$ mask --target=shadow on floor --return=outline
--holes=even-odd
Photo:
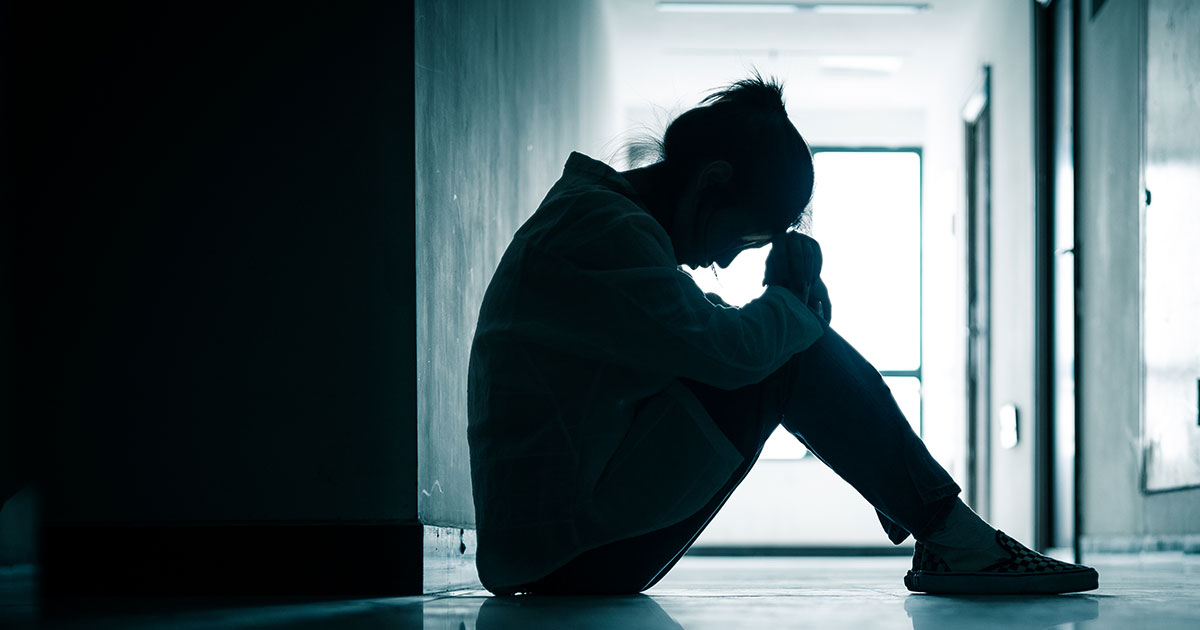
[[[651,630],[683,630],[682,626],[669,615],[650,597],[643,595],[617,597],[572,597],[526,596],[487,599],[480,608],[476,622],[476,630],[559,630],[565,628],[580,630],[642,629]]]

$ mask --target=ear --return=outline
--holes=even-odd
[[[731,182],[733,173],[732,165],[728,162],[723,160],[716,160],[707,164],[701,169],[700,176],[700,189],[707,190],[714,188],[723,188]]]

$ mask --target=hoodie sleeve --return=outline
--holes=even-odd
[[[551,243],[531,242],[522,272],[521,295],[513,297],[525,301],[523,311],[546,315],[517,324],[525,338],[608,363],[687,378],[727,390],[759,382],[820,337],[823,331],[820,321],[796,296],[782,287],[768,287],[762,296],[739,308],[713,303],[688,275],[677,266],[668,236],[653,218],[640,208],[618,196],[619,202],[604,198],[585,204],[588,218],[558,233]]]

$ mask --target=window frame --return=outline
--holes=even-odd
[[[918,387],[921,393],[919,397],[919,417],[916,423],[918,436],[924,438],[924,407],[925,397],[923,391],[924,339],[924,170],[925,165],[922,147],[905,145],[897,146],[845,146],[831,145],[811,145],[810,150],[814,157],[819,153],[914,153],[918,160],[918,241],[917,245],[918,261],[918,346],[917,365],[915,369],[901,370],[879,369],[880,375],[884,377],[907,377],[917,379]]]

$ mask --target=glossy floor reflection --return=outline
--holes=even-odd
[[[1164,555],[1105,559],[1099,562],[1101,589],[1086,594],[1028,597],[942,597],[909,594],[900,582],[908,561],[902,558],[685,558],[662,583],[644,595],[625,597],[537,597],[495,598],[482,591],[464,591],[437,596],[317,602],[272,600],[81,602],[74,615],[37,624],[10,617],[3,627],[162,629],[243,628],[345,629],[507,630],[576,629],[658,630],[815,627],[820,628],[900,628],[912,630],[1034,628],[1200,628],[1200,556]]]

